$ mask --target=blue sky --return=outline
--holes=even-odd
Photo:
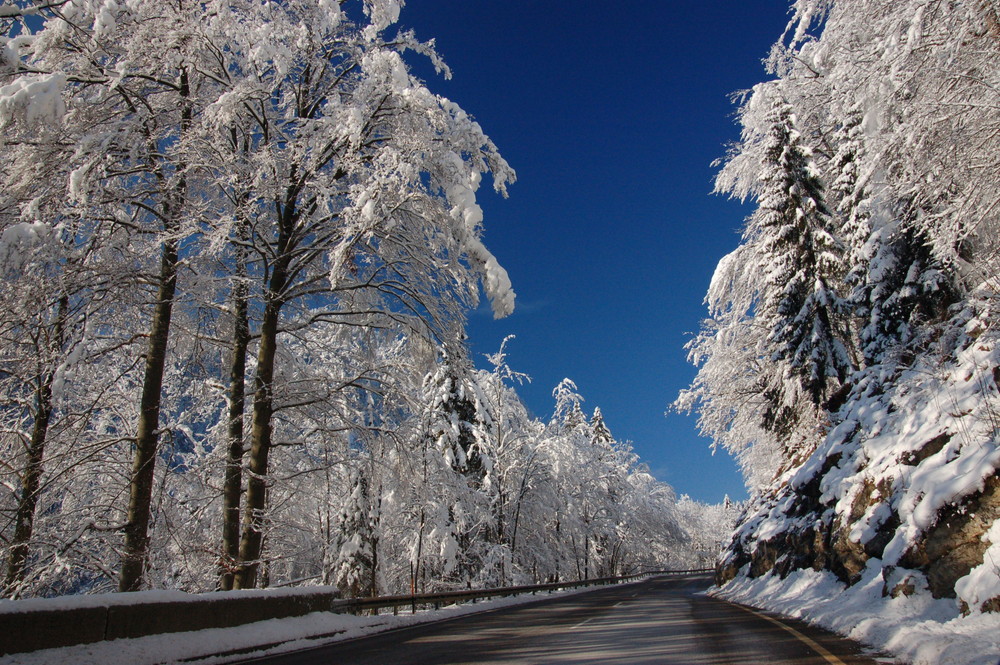
[[[450,82],[424,72],[431,89],[452,99],[477,119],[519,175],[506,201],[483,188],[480,201],[485,213],[486,244],[508,270],[518,296],[517,311],[505,320],[493,321],[486,306],[471,315],[470,340],[474,357],[495,351],[506,334],[517,335],[509,347],[509,363],[534,379],[519,392],[536,415],[548,419],[552,410],[551,391],[564,376],[576,381],[588,412],[598,405],[616,438],[628,440],[658,478],[698,500],[713,502],[747,496],[735,464],[724,452],[711,454],[708,440],[697,435],[694,418],[663,413],[695,374],[683,348],[705,314],[702,300],[717,261],[736,246],[747,207],[712,194],[713,163],[738,136],[731,94],[767,78],[761,60],[786,27],[788,3],[781,0],[716,0],[644,1],[410,0],[399,21],[423,39],[433,38],[455,76]]]

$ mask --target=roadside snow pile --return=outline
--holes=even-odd
[[[711,595],[811,622],[897,656],[915,665],[997,665],[1000,661],[1000,633],[997,614],[979,613],[961,616],[951,599],[935,599],[926,591],[910,596],[882,597],[883,580],[880,562],[872,560],[858,583],[848,588],[830,572],[809,570],[797,571],[784,579],[773,573],[757,578],[741,576]]]
[[[321,612],[299,617],[264,621],[233,628],[223,628],[116,640],[2,656],[0,662],[4,665],[46,665],[54,663],[72,663],[76,665],[155,665],[196,659],[199,664],[209,665],[244,660],[250,658],[298,650],[429,620],[426,615],[362,617]],[[216,657],[211,654],[232,654]]]
[[[0,665],[50,665],[54,663],[72,663],[76,665],[155,665],[195,660],[200,665],[217,665],[323,646],[335,642],[413,625],[444,620],[539,600],[540,596],[522,595],[468,604],[454,605],[431,611],[419,611],[415,614],[362,616],[317,612],[300,617],[263,621],[236,627],[147,636],[142,638],[113,640],[76,646],[0,656]],[[559,595],[572,595],[597,590],[606,587],[587,587],[554,592]]]
[[[811,620],[918,663],[997,664],[1000,660],[1000,446],[1000,343],[984,322],[967,313],[961,315],[961,339],[941,339],[938,353],[923,353],[912,365],[887,378],[884,365],[863,372],[816,452],[777,481],[746,515],[719,565],[720,596]]]

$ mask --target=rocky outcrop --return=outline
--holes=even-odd
[[[1000,447],[997,440],[1000,397],[993,379],[1000,376],[1000,366],[992,351],[980,345],[967,351],[948,371],[936,371],[934,382],[927,379],[928,372],[901,377],[896,389],[874,400],[854,394],[839,414],[840,422],[801,467],[788,474],[749,511],[716,568],[719,585],[739,576],[786,575],[805,569],[832,571],[847,587],[855,584],[874,566],[881,569],[884,596],[898,597],[927,592],[935,598],[955,598],[963,611],[1000,612],[1000,595],[990,596],[993,588],[1000,589],[1000,568],[990,564],[1000,551],[997,523],[1000,518]]]
[[[1000,476],[994,475],[986,481],[984,490],[973,495],[941,512],[935,525],[923,534],[913,547],[907,550],[900,560],[902,566],[925,573],[930,591],[936,597],[955,597],[955,583],[976,567],[984,563],[984,554],[991,542],[983,537],[1000,515]]]

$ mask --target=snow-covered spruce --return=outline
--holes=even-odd
[[[722,593],[786,611],[796,591],[836,587],[844,591],[840,601],[818,592],[799,613],[848,631],[850,621],[872,628],[853,633],[916,661],[966,663],[981,662],[983,648],[993,655],[1000,611],[1000,476],[1000,363],[997,301],[1000,270],[1000,137],[994,112],[1000,87],[1000,18],[995,3],[864,0],[795,0],[788,29],[767,60],[773,79],[750,90],[740,111],[743,137],[727,156],[716,184],[719,191],[757,202],[740,246],[720,261],[708,293],[709,318],[689,348],[700,372],[676,406],[699,411],[701,429],[739,459],[754,497],[718,567]],[[798,229],[823,207],[830,265],[846,261],[833,272],[813,263],[814,291],[825,308],[775,308],[799,290],[798,281],[762,279],[809,258],[791,223],[777,234],[779,242],[762,243],[761,221],[774,216],[779,193],[825,197],[825,206],[801,206]],[[767,157],[778,109],[787,104],[788,147],[798,145],[812,160],[799,186],[774,189],[776,160]],[[789,329],[810,342],[811,353],[791,356],[773,343],[789,339]],[[939,649],[947,631],[980,639],[980,647]],[[857,622],[858,612],[885,611],[900,623]],[[803,376],[828,380],[824,394],[801,392]],[[933,640],[906,640],[920,625],[936,636]],[[828,354],[830,338],[842,342],[843,357]],[[816,371],[834,356],[836,371]]]

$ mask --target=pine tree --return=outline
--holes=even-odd
[[[845,246],[845,263],[851,268],[843,280],[851,290],[848,298],[858,321],[858,343],[864,364],[870,366],[887,360],[887,354],[912,342],[921,324],[940,320],[957,294],[941,261],[934,256],[926,231],[915,222],[921,211],[915,201],[876,202],[872,196],[867,174],[860,171],[870,159],[865,150],[862,110],[854,105],[837,133],[839,140],[836,153],[831,163],[832,191],[837,201],[836,209]]]
[[[848,112],[845,119],[836,133],[836,152],[829,166],[832,182],[830,189],[839,225],[839,236],[844,244],[844,262],[848,272],[843,279],[848,286],[857,285],[861,280],[871,256],[868,241],[871,235],[871,221],[872,201],[866,175],[861,171],[866,161],[863,130],[864,116],[860,107],[856,104]]]
[[[779,409],[796,403],[800,392],[817,407],[847,379],[853,367],[847,347],[850,343],[847,306],[838,291],[844,273],[841,243],[834,235],[830,211],[826,205],[822,183],[810,149],[799,132],[791,105],[776,91],[762,88],[758,94],[764,94],[769,106],[764,118],[766,125],[758,195],[759,207],[749,220],[746,234],[756,247],[764,271],[757,311],[758,320],[768,332],[766,343],[771,361],[784,368],[782,382],[769,385],[770,401]],[[772,425],[776,427],[781,419],[772,413]]]
[[[428,406],[431,419],[429,435],[437,448],[454,471],[466,477],[470,486],[478,487],[482,482],[485,472],[481,441],[488,418],[483,412],[483,406],[477,397],[470,368],[446,355],[435,372],[430,375],[425,384],[430,401]]]
[[[868,242],[872,255],[853,294],[863,316],[859,340],[867,364],[902,361],[911,356],[914,350],[907,347],[917,339],[924,325],[942,320],[947,312],[947,307],[957,300],[958,294],[941,262],[934,256],[925,233],[911,224],[895,219],[890,219],[877,224]]]
[[[371,494],[368,477],[360,470],[354,476],[351,494],[345,503],[340,515],[337,534],[338,548],[338,556],[334,566],[334,581],[346,598],[368,597],[377,595],[375,535],[371,518]]]
[[[614,443],[614,438],[604,420],[602,412],[599,407],[595,407],[593,415],[591,419],[592,439],[595,446],[610,449]]]
[[[429,423],[427,433],[435,459],[431,465],[437,472],[430,475],[427,491],[435,497],[437,506],[433,513],[438,516],[437,533],[442,545],[443,577],[452,581],[469,583],[483,566],[483,552],[488,540],[488,534],[495,532],[495,517],[488,508],[491,502],[483,483],[493,466],[485,451],[489,438],[488,430],[492,422],[469,360],[444,352],[438,366],[425,380],[425,400]]]

